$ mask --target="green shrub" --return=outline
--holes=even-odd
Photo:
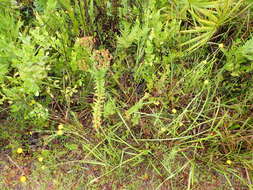
[[[229,49],[223,49],[224,54],[225,52],[226,59],[226,63],[224,67],[227,71],[229,71],[232,76],[239,76],[253,71],[253,39],[248,39],[244,44],[239,40],[238,40],[231,45],[233,46]]]

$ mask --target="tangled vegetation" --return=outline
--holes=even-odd
[[[72,189],[109,189],[214,190],[253,190],[253,15],[252,0],[57,0],[0,0],[0,170],[0,189],[15,189],[57,190]]]

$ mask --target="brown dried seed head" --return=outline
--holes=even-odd
[[[82,46],[89,48],[93,48],[95,44],[96,41],[95,40],[92,36],[84,36],[86,37],[79,38],[78,41]]]

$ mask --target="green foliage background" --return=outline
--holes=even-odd
[[[25,0],[21,1],[3,0],[0,3],[0,121],[0,140],[4,149],[14,149],[19,146],[24,146],[32,157],[33,153],[26,138],[29,131],[36,132],[42,151],[48,151],[45,157],[50,158],[52,166],[56,161],[58,156],[53,153],[58,150],[63,156],[79,149],[78,157],[89,165],[99,165],[100,175],[82,179],[89,185],[108,176],[124,176],[128,174],[126,167],[138,173],[138,168],[145,166],[146,170],[163,179],[152,184],[158,189],[169,182],[172,189],[197,189],[199,184],[207,179],[212,170],[225,177],[224,187],[234,187],[239,184],[246,188],[252,188],[253,164],[252,140],[253,130],[252,107],[253,103],[252,78],[253,67],[252,6],[251,1],[241,0],[135,0],[86,0]],[[180,185],[176,181],[187,172],[187,183]],[[64,136],[56,135],[58,124],[64,125]],[[243,176],[240,170],[245,170],[247,177]],[[232,160],[233,164],[226,164],[227,160]],[[203,179],[198,177],[204,170]],[[63,143],[62,148],[57,140]]]

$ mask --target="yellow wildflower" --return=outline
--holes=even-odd
[[[231,160],[227,160],[226,162],[229,166],[230,164],[231,166],[232,162]]]
[[[209,83],[208,79],[207,81],[206,79],[204,82],[204,85],[208,85]]]
[[[20,182],[25,183],[27,179],[25,176],[22,176],[19,178]]]
[[[142,176],[143,180],[148,180],[149,179],[149,175],[146,173]]]
[[[19,154],[23,153],[23,149],[22,148],[18,148],[16,152]]]
[[[172,113],[175,114],[177,113],[177,111],[174,107],[174,109],[172,109]]]
[[[62,130],[63,128],[63,124],[59,124],[58,126],[58,130]]]
[[[41,162],[43,161],[43,157],[38,157],[38,161]]]
[[[222,43],[218,45],[220,49],[221,47],[221,49],[224,48],[224,44]]]
[[[36,104],[35,100],[32,100],[29,105],[32,105]]]
[[[55,133],[60,136],[63,135],[63,131],[61,130],[59,130]]]
[[[163,126],[160,130],[160,133],[162,133],[166,132],[167,129],[164,127]]]
[[[157,101],[153,103],[156,105],[159,105],[160,103],[161,102]]]

